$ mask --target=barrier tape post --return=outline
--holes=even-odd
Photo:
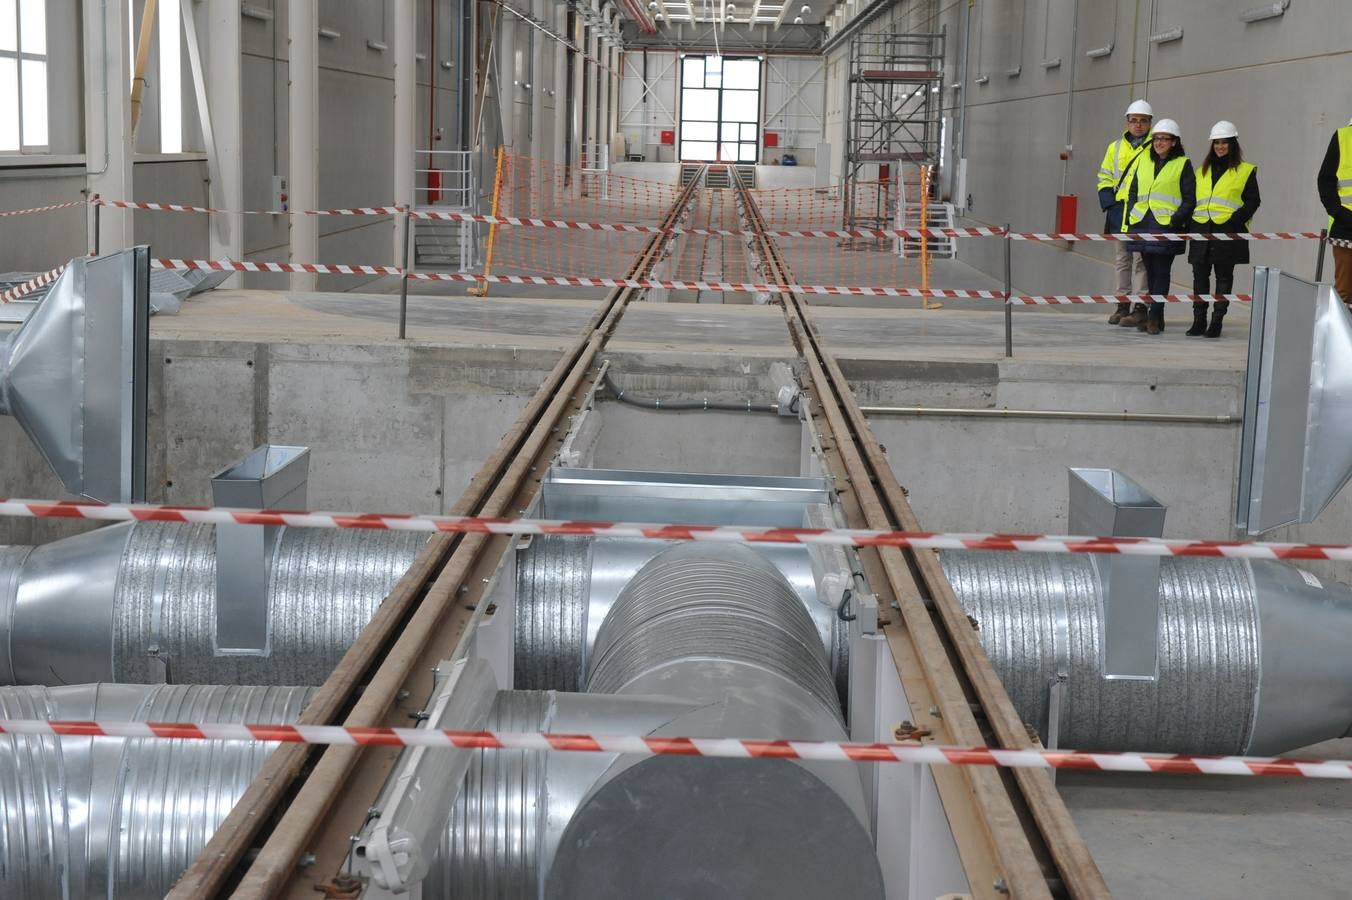
[[[1322,282],[1327,242],[1327,229],[1320,229],[1315,272],[1314,279],[1316,283]]]
[[[93,195],[94,206],[93,215],[93,225],[92,256],[98,256],[100,252],[100,234],[101,212],[102,204],[98,202],[101,196],[97,193]]]
[[[404,237],[400,278],[400,295],[398,336],[401,340],[406,339],[407,308],[409,281],[409,274],[410,245],[413,240],[412,230],[414,226],[410,208],[404,208]]]
[[[1011,358],[1013,354],[1012,337],[1012,242],[1010,234],[1010,225],[1006,222],[1004,240],[1004,286],[1005,292],[1004,315],[1005,337],[1005,358]]]

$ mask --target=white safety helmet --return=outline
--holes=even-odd
[[[1238,138],[1238,132],[1236,126],[1231,122],[1227,120],[1221,120],[1214,124],[1210,133],[1210,139],[1212,141],[1230,138]]]
[[[1170,135],[1176,138],[1181,137],[1178,125],[1175,120],[1168,118],[1164,118],[1155,123],[1150,131],[1152,135],[1161,133]]]
[[[1145,100],[1136,100],[1129,105],[1123,116],[1140,115],[1144,115],[1153,118],[1154,115],[1152,106]]]

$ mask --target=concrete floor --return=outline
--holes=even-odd
[[[1298,897],[1352,897],[1352,861],[1343,844],[1352,822],[1352,786],[1342,782],[1064,773],[1057,783],[1116,896],[1127,898]],[[1245,366],[1248,311],[1238,304],[1220,341],[1186,338],[1187,306],[1170,304],[1166,333],[1156,338],[1105,324],[1109,307],[1016,307],[1013,311],[1014,364],[1120,368],[1127,379],[1165,383],[1182,370],[1211,370],[1232,377]],[[935,361],[1004,363],[1004,310],[997,301],[945,301],[943,309],[923,310],[918,300],[812,298],[813,316],[831,348],[844,357],[893,364]],[[154,319],[154,335],[162,338],[396,344],[397,298],[387,293],[289,295],[282,292],[219,290],[186,304],[181,315]],[[463,285],[414,283],[409,301],[409,336],[418,344],[551,350],[565,347],[594,311],[601,291],[568,291],[561,297],[539,297],[539,290],[496,285],[487,299],[466,298]],[[792,356],[781,309],[730,304],[639,303],[625,315],[610,347],[617,352],[710,354],[733,359]],[[934,286],[999,289],[989,277],[959,261],[937,261],[931,277]],[[762,168],[761,187],[811,185],[812,169]],[[1303,755],[1352,758],[1352,739],[1320,744]],[[1019,290],[1035,290],[1038,285],[1015,283]]]

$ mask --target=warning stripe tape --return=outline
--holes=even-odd
[[[1005,300],[1004,292],[984,290],[932,289],[762,283],[578,276],[516,275],[482,275],[467,273],[410,272],[392,266],[239,261],[229,260],[193,260],[161,258],[151,264],[158,269],[357,275],[402,276],[415,280],[472,283],[482,282],[542,286],[660,289],[717,292],[764,293],[787,292],[816,295]],[[1014,295],[1009,298],[1009,303],[1027,305],[1061,305],[1156,301],[1163,302],[1183,302],[1220,300],[1249,301],[1252,296],[1244,294],[1189,295],[1144,295],[1052,295],[1048,296]]]
[[[501,283],[522,285],[608,288],[625,287],[718,292],[746,292],[759,293],[790,292],[799,294],[820,295],[1005,300],[1004,292],[986,290],[932,289],[761,283],[630,278],[606,278],[582,276],[510,275],[480,275],[459,273],[411,272],[408,277],[416,280]],[[1152,300],[1162,302],[1183,302],[1220,300],[1249,301],[1252,295],[1241,294],[1194,295],[1190,294],[1149,295],[1012,295],[1008,302],[1025,305],[1100,304]]]
[[[0,303],[8,303],[27,295],[55,281],[65,269],[67,264],[62,265],[48,271],[28,281],[0,294]]]
[[[152,260],[152,267],[159,269],[228,271],[281,273],[335,274],[350,275],[387,275],[402,276],[403,270],[398,267],[365,265],[239,261],[225,259],[217,260],[193,260],[163,258]]]
[[[246,741],[335,745],[417,747],[451,749],[505,749],[747,759],[791,759],[832,762],[965,765],[1117,772],[1352,779],[1352,761],[1271,757],[1205,756],[1154,753],[964,747],[917,743],[878,743],[558,733],[303,725],[161,722],[118,722],[0,719],[0,733],[16,735]]]
[[[126,209],[137,209],[176,212],[215,213],[224,213],[248,215],[273,215],[277,216],[295,214],[317,216],[333,216],[394,215],[404,212],[403,206],[389,206],[282,211],[268,210],[233,210],[168,203],[113,200],[99,197],[93,198],[88,202],[108,207]]]
[[[659,226],[480,214],[450,211],[420,210],[410,213],[413,218],[429,220],[465,221],[506,226],[649,234],[658,233],[710,236],[742,236],[761,233],[740,229],[691,228],[681,226],[666,228]],[[1190,240],[1227,241],[1318,239],[1324,236],[1319,232],[1171,233],[1055,233],[1009,232],[1011,240],[1032,241],[1136,241],[1173,242]],[[1000,227],[963,227],[959,228],[898,229],[830,229],[764,230],[766,236],[788,238],[892,238],[917,239],[923,235],[931,237],[1003,237],[1008,233]]]
[[[1352,560],[1352,544],[1322,544],[1222,541],[1133,537],[1107,537],[993,533],[914,532],[856,529],[786,528],[498,518],[485,517],[271,510],[139,504],[110,504],[24,499],[0,499],[0,515],[33,518],[74,518],[105,521],[138,521],[289,526],[293,527],[519,535],[555,534],[729,543],[789,543],[865,547],[896,547],[920,550],[977,550],[1046,553],[1082,553],[1156,557],[1214,557],[1274,560]]]
[[[10,217],[27,215],[74,207],[83,206],[87,204],[88,200],[79,200],[25,209],[0,211],[0,217]]]

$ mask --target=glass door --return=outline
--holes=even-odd
[[[682,60],[681,74],[682,80],[679,158],[683,160],[754,163],[758,161],[760,62],[757,58],[731,58],[689,55]]]

